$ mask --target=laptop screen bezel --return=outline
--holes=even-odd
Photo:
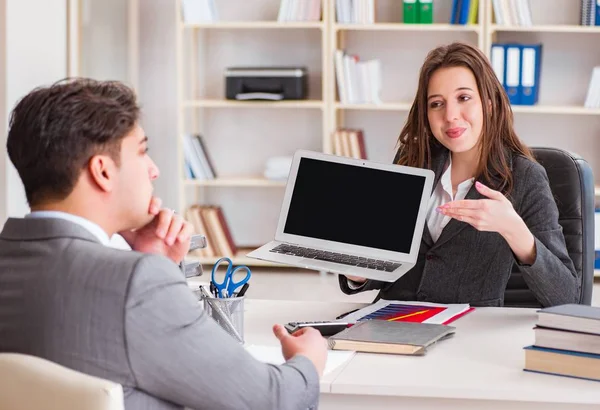
[[[397,261],[416,261],[426,218],[428,201],[431,195],[434,178],[434,173],[430,170],[376,162],[339,156],[304,150],[298,150],[294,155],[288,178],[275,237],[276,241],[290,243],[320,249],[325,249],[330,251],[363,255],[374,258]],[[301,158],[310,158],[323,161],[364,167],[421,176],[425,178],[423,190],[410,249],[408,253],[390,251],[345,243],[302,236],[286,233],[284,231]]]

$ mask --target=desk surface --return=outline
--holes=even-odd
[[[455,336],[436,345],[424,356],[416,357],[393,355],[359,353],[346,364],[322,378],[321,391],[325,393],[363,395],[495,400],[502,400],[547,403],[600,404],[600,383],[592,381],[526,372],[522,370],[524,365],[524,346],[532,344],[534,340],[533,327],[537,319],[536,310],[508,308],[479,308],[451,324],[457,328]],[[292,321],[332,319],[341,313],[365,305],[349,303],[249,300],[246,305],[245,336],[248,343],[270,345],[279,344],[271,332],[272,324]]]

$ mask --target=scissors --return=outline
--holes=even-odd
[[[217,297],[222,298],[230,297],[234,294],[235,290],[244,285],[248,282],[251,276],[251,270],[246,266],[242,265],[234,267],[232,260],[227,257],[221,257],[215,264],[212,269],[211,280],[217,292]],[[222,282],[217,282],[216,274],[221,264],[228,265]],[[246,271],[246,275],[241,280],[236,282],[234,278],[237,271]]]

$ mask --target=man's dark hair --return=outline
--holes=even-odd
[[[97,81],[90,79],[78,78],[59,81],[51,86],[36,88],[19,101],[11,114],[7,142],[7,149],[9,157],[19,174],[24,186],[27,199],[30,206],[49,200],[62,200],[72,192],[81,172],[87,165],[91,157],[98,154],[107,154],[119,164],[121,141],[134,128],[139,119],[140,111],[134,91],[122,83],[114,81]]]

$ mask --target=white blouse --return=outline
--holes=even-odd
[[[462,182],[458,185],[456,195],[453,197],[451,177],[451,157],[449,157],[448,163],[446,168],[434,190],[430,199],[426,219],[428,229],[434,242],[436,242],[444,228],[450,220],[450,217],[436,212],[436,208],[448,202],[464,199],[474,182],[474,177]]]

